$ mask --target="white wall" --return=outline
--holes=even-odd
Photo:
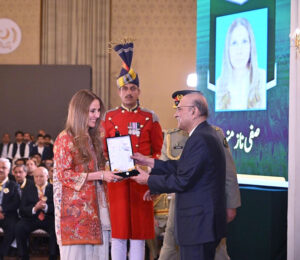
[[[295,47],[291,46],[290,61],[290,91],[289,98],[290,96],[289,119],[289,163],[288,167],[289,175],[288,208],[288,260],[300,260],[300,49],[297,54]],[[291,32],[294,32],[297,27],[300,28],[300,4],[299,0],[291,0]]]

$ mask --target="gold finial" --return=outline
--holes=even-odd
[[[114,46],[121,44],[131,43],[132,42],[136,41],[136,39],[132,37],[124,37],[124,38],[118,41],[112,41],[108,42],[108,51],[109,53],[113,50]]]

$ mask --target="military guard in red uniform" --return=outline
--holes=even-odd
[[[154,112],[140,107],[138,101],[140,93],[139,82],[138,76],[131,67],[132,56],[133,52],[133,43],[126,43],[115,46],[114,49],[120,56],[123,61],[123,67],[117,80],[118,92],[122,102],[121,107],[106,112],[104,124],[105,138],[117,136],[130,135],[132,144],[133,152],[140,152],[141,154],[155,158],[159,158],[161,151],[163,141],[162,130],[157,117]],[[126,179],[120,182],[108,184],[108,194],[110,207],[110,211],[112,234],[112,260],[119,260],[126,259],[127,251],[127,240],[130,239],[130,259],[144,259],[145,249],[145,239],[154,239],[154,222],[153,205],[152,201],[143,201],[143,195],[148,189],[148,185],[141,185],[130,179]]]

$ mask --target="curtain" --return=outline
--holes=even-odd
[[[80,65],[90,65],[92,68],[92,88],[95,93],[100,96],[107,108],[109,105],[109,62],[108,45],[110,34],[110,0],[42,0],[42,25],[41,64],[57,64]]]

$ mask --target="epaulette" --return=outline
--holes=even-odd
[[[181,131],[180,130],[179,128],[170,128],[172,129],[168,129],[166,133],[169,134],[177,132]]]
[[[223,132],[221,133],[224,135],[223,129],[217,126],[211,126],[217,131]]]
[[[224,136],[224,132],[223,131],[220,127],[214,126],[213,127],[216,131],[220,131],[224,137],[223,141],[223,144],[226,149],[227,147],[228,149],[229,145],[225,136]]]
[[[189,135],[187,132],[182,130],[178,128],[171,128],[173,129],[169,129],[166,133],[170,135],[174,133],[181,132],[182,135],[187,136]]]
[[[152,114],[152,118],[153,122],[159,122],[159,118],[158,117],[155,113],[154,111],[147,109],[143,107],[140,107],[141,112],[151,113]]]
[[[105,112],[104,117],[105,118],[107,117],[105,116],[109,113],[112,113],[112,115],[116,114],[118,112],[119,108],[120,107],[116,107],[116,108],[111,109]]]

